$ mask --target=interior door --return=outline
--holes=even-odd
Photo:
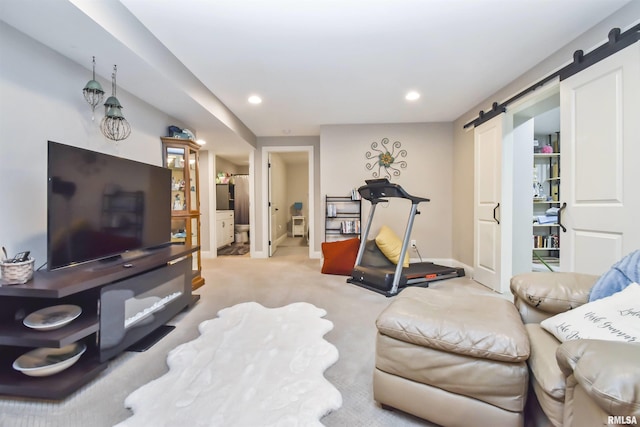
[[[567,204],[561,215],[561,220],[567,231],[560,235],[560,265],[562,271],[576,271],[594,274],[601,274],[609,269],[611,265],[628,253],[640,248],[640,192],[637,187],[640,180],[640,145],[638,137],[640,133],[640,43],[636,43],[561,82],[561,195]]]
[[[482,124],[475,128],[474,133],[474,246],[474,280],[501,293],[502,291],[500,284],[501,276],[501,236],[500,219],[502,150],[504,114],[502,114]]]
[[[512,232],[510,238],[505,238],[503,229],[502,241],[511,245],[511,256],[512,260],[511,271],[505,271],[506,266],[502,266],[503,276],[509,278],[514,275],[532,271],[532,219],[534,211],[532,201],[533,163],[533,148],[535,119],[531,118],[523,122],[512,130],[513,138],[512,146],[513,152],[511,169],[512,179],[503,176],[503,185],[509,185],[511,180],[512,187],[506,191],[503,188],[503,193],[508,192],[512,194]],[[506,220],[505,215],[501,216]],[[505,209],[501,213],[505,214]]]
[[[269,218],[269,257],[273,256],[277,249],[277,216],[278,208],[275,201],[277,200],[274,194],[274,187],[272,184],[272,153],[269,153],[268,164],[268,196]]]

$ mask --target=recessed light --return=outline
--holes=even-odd
[[[255,95],[253,95],[248,98],[248,102],[252,104],[259,104],[263,101],[262,100],[259,96]]]
[[[405,99],[409,101],[414,101],[420,98],[420,94],[418,92],[414,91],[411,91],[406,94]]]
[[[201,146],[206,144],[206,141],[202,139],[198,139],[196,142],[197,144],[201,145]]]

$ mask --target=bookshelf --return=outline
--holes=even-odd
[[[532,258],[534,270],[548,271],[549,266],[556,271],[559,267],[560,255],[560,225],[559,221],[562,204],[560,197],[560,135],[557,131],[555,135],[548,135],[547,151],[534,152],[533,157],[534,176],[533,187],[533,215],[532,238]]]
[[[356,237],[360,237],[361,215],[361,201],[356,191],[350,196],[325,196],[325,241],[336,241]]]

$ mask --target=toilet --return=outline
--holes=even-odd
[[[249,242],[249,238],[248,233],[249,233],[250,225],[248,224],[236,224],[234,225],[235,235],[235,242],[238,243],[247,243]]]

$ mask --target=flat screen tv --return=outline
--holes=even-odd
[[[148,249],[170,244],[171,210],[171,173],[169,169],[54,142],[48,141],[48,206],[47,261],[48,269],[52,270],[87,262],[121,256],[128,252],[142,254]]]

